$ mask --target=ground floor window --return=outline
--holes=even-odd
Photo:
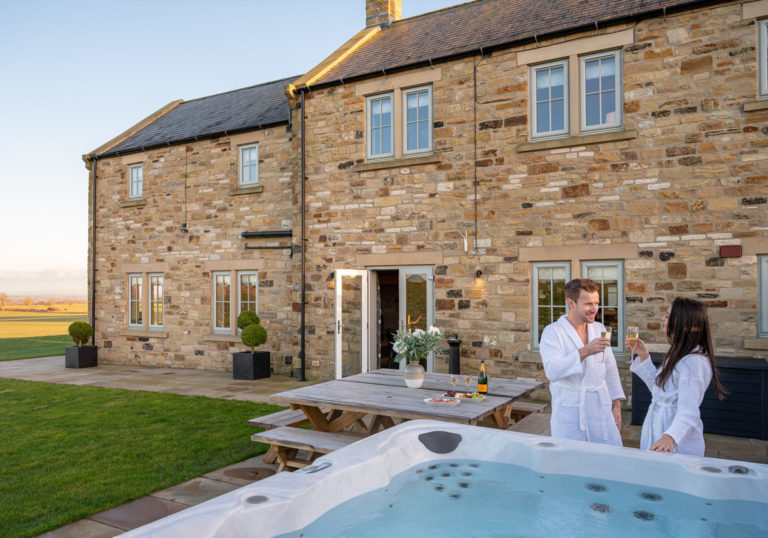
[[[144,329],[147,321],[149,329],[158,329],[164,327],[164,273],[129,273],[127,277],[128,295],[128,326],[135,329]],[[149,312],[149,319],[145,318],[144,312]]]
[[[625,348],[624,341],[625,324],[624,319],[624,262],[619,260],[576,261],[534,262],[532,266],[532,344],[534,349],[538,349],[540,338],[545,327],[567,313],[567,309],[564,291],[565,283],[579,275],[572,275],[572,264],[580,265],[581,277],[590,279],[596,282],[600,288],[600,309],[596,317],[597,321],[612,329],[611,344],[614,352],[623,353]]]
[[[758,256],[759,266],[759,322],[760,326],[759,333],[761,337],[768,337],[768,255]]]
[[[258,312],[258,271],[242,271],[238,273],[239,286],[238,313],[245,311],[249,311]]]
[[[213,304],[213,326],[215,332],[226,332],[230,331],[232,326],[231,321],[231,274],[228,272],[216,272],[213,276],[214,281],[213,284],[214,291]]]
[[[258,312],[258,271],[252,270],[244,270],[242,271],[217,271],[213,273],[213,295],[212,299],[213,309],[213,332],[218,333],[231,334],[236,325],[237,316],[244,311]],[[233,281],[235,286],[233,290]]]

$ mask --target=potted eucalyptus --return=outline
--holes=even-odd
[[[393,349],[397,354],[395,361],[399,363],[407,386],[411,388],[420,388],[423,383],[427,359],[430,353],[443,354],[445,350],[436,346],[442,341],[443,336],[437,327],[431,326],[426,331],[422,329],[408,330],[398,330],[394,338]]]
[[[65,368],[78,368],[95,367],[98,365],[97,356],[97,346],[93,345],[86,345],[93,334],[93,327],[88,323],[79,321],[71,323],[68,329],[68,333],[73,339],[75,346],[65,347]]]
[[[260,323],[260,317],[253,311],[244,311],[238,316],[237,323],[238,327],[241,331],[241,340],[245,346],[250,348],[251,352],[237,352],[233,354],[233,379],[244,380],[251,380],[270,377],[270,353],[266,351],[256,351],[256,348],[267,341],[267,332]]]

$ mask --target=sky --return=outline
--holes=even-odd
[[[301,74],[317,64],[365,26],[365,0],[30,0],[4,2],[0,19],[0,291],[12,296],[85,296],[87,291],[88,213],[88,174],[81,157],[175,99],[187,100]],[[458,4],[462,0],[402,0],[404,18]]]

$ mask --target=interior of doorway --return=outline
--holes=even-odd
[[[379,368],[398,368],[399,364],[395,362],[396,354],[393,349],[393,341],[398,327],[399,315],[399,270],[377,270],[376,307],[376,325],[378,348],[377,359]]]

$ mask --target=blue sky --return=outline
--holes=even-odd
[[[169,102],[181,98],[186,100],[299,74],[313,67],[365,25],[365,0],[156,0],[44,1],[4,2],[0,26],[0,201],[0,291],[12,295],[86,295],[88,204],[88,176],[81,157]],[[403,18],[461,3],[460,0],[403,0]]]

